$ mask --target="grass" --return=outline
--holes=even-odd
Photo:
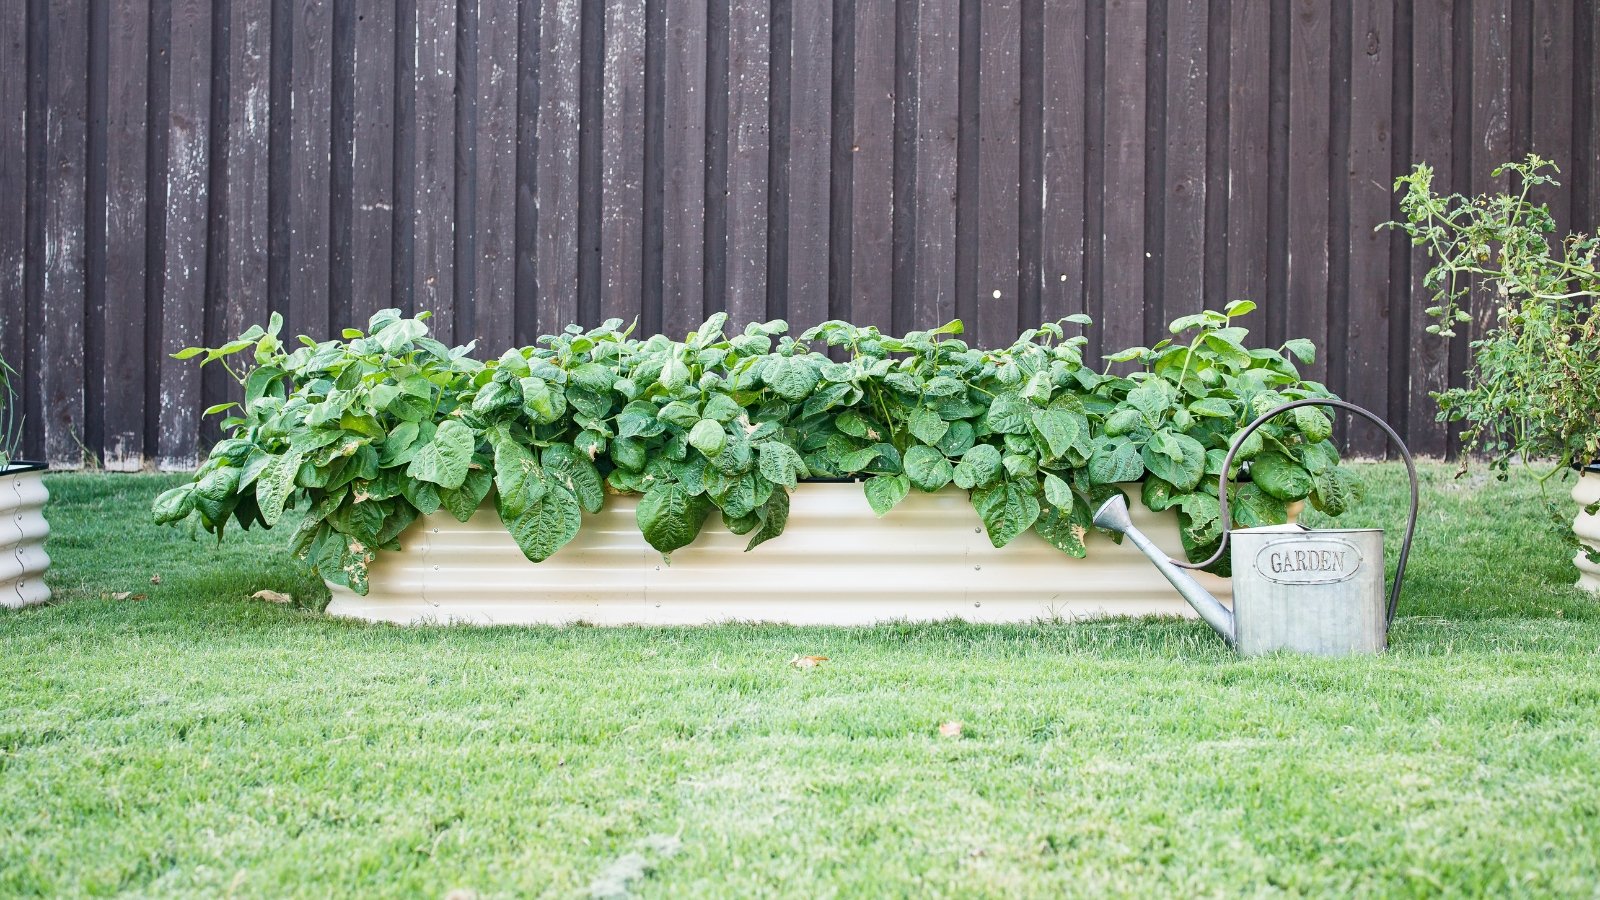
[[[266,587],[317,601],[317,589],[281,551],[282,535],[238,535],[222,546],[147,524],[147,502],[171,477],[67,475],[51,477],[55,605],[0,615],[0,894],[499,896],[507,895],[782,896],[1364,894],[1592,894],[1600,872],[1600,605],[1568,586],[1575,576],[1531,481],[1454,480],[1444,467],[1428,467],[1419,539],[1390,654],[1361,659],[1235,658],[1198,622],[1157,620],[986,628],[955,623],[848,629],[733,626],[691,629],[412,629],[351,623],[247,598]],[[1399,528],[1400,471],[1374,465],[1370,501],[1350,519]],[[832,657],[815,671],[786,665],[795,653]],[[940,723],[963,721],[961,738],[940,738]]]

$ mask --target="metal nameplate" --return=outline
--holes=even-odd
[[[1331,584],[1348,580],[1359,572],[1363,563],[1360,551],[1352,544],[1342,540],[1309,536],[1295,536],[1268,543],[1256,553],[1254,568],[1266,579],[1280,584],[1297,585]]]

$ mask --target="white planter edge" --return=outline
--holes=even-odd
[[[1589,548],[1600,551],[1600,515],[1593,515],[1584,511],[1587,507],[1600,501],[1600,472],[1588,470],[1581,472],[1572,492],[1572,497],[1580,506],[1572,527],[1580,542]],[[1600,595],[1600,565],[1590,560],[1587,554],[1581,549],[1575,554],[1574,562],[1579,571],[1577,586]]]
[[[37,467],[14,465],[0,471],[0,607],[17,608],[47,602],[52,595],[43,578],[51,562],[45,550],[45,542],[49,534],[49,525],[42,512],[49,496],[43,481],[44,470]]]
[[[587,515],[575,541],[541,564],[527,561],[487,504],[465,524],[442,512],[421,518],[400,537],[401,550],[381,552],[371,567],[366,597],[332,584],[329,615],[401,623],[687,625],[752,620],[805,625],[864,625],[893,620],[932,621],[954,619],[991,623],[1149,615],[1193,616],[1191,609],[1138,550],[1091,531],[1086,559],[1072,559],[1028,530],[1005,548],[992,547],[965,492],[951,487],[932,495],[915,491],[881,520],[872,513],[858,483],[807,483],[794,492],[785,534],[746,553],[747,538],[729,533],[714,512],[694,544],[673,553],[670,565],[642,539],[635,522],[636,497],[610,496],[600,514]],[[1181,553],[1176,513],[1152,513],[1136,502],[1138,485],[1123,485],[1135,499],[1135,522],[1170,553]],[[1207,588],[1227,603],[1231,598],[1228,580],[1198,573]]]

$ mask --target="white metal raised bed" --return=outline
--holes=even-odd
[[[1572,492],[1572,496],[1580,508],[1572,526],[1580,542],[1584,545],[1574,557],[1574,562],[1579,571],[1578,587],[1600,594],[1600,566],[1590,560],[1588,550],[1600,551],[1600,515],[1586,513],[1587,507],[1600,501],[1600,467],[1591,466],[1582,473]]]
[[[992,547],[964,491],[948,488],[932,495],[914,491],[883,519],[873,514],[858,483],[806,483],[793,494],[788,526],[781,536],[745,553],[747,538],[730,533],[714,513],[695,543],[672,554],[670,565],[644,541],[635,522],[636,498],[611,496],[600,514],[587,515],[576,539],[542,564],[527,561],[488,504],[464,524],[443,512],[421,518],[400,537],[402,551],[381,552],[371,567],[367,597],[332,585],[331,615],[378,621],[497,624],[699,624],[732,621],[857,625],[889,620],[937,620],[957,618],[978,622],[1029,622],[1041,619],[1155,614],[1193,616],[1192,610],[1139,551],[1093,532],[1086,559],[1072,559],[1028,530],[1004,549]],[[1173,552],[1181,552],[1176,513],[1153,514],[1134,502],[1137,527]],[[1208,591],[1230,600],[1228,580],[1199,573]]]
[[[50,529],[42,512],[49,496],[43,481],[43,467],[25,464],[14,464],[0,471],[0,607],[20,607],[45,602],[51,597],[43,575],[51,562],[44,548]]]

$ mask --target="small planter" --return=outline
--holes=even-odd
[[[49,494],[42,480],[46,465],[33,463],[13,463],[0,471],[0,606],[16,608],[46,602],[51,596],[43,578],[50,562],[44,546],[50,528],[42,512]]]
[[[1600,516],[1584,511],[1590,506],[1600,501],[1600,463],[1594,463],[1582,470],[1571,496],[1579,504],[1579,510],[1573,524],[1574,531],[1582,547],[1573,559],[1579,571],[1578,587],[1600,594],[1600,565],[1592,560],[1584,548],[1600,554]]]
[[[888,620],[963,619],[978,622],[1030,622],[1043,618],[1154,614],[1192,616],[1191,609],[1139,551],[1094,533],[1086,559],[1071,558],[1028,531],[1002,549],[992,547],[964,491],[949,488],[931,495],[915,491],[881,520],[871,511],[858,483],[805,483],[794,493],[785,534],[746,553],[746,537],[731,534],[714,514],[694,544],[673,553],[670,565],[642,539],[635,522],[636,497],[611,496],[600,513],[586,517],[577,539],[541,564],[527,561],[488,505],[463,524],[444,512],[419,519],[401,537],[402,550],[381,553],[371,567],[367,597],[333,585],[328,614],[375,621],[498,624],[693,625],[737,620],[857,626]],[[1137,527],[1172,552],[1181,552],[1176,513],[1156,514],[1134,504]],[[1208,590],[1225,600],[1231,597],[1228,580],[1197,573]],[[1135,497],[1139,486],[1125,485]]]

